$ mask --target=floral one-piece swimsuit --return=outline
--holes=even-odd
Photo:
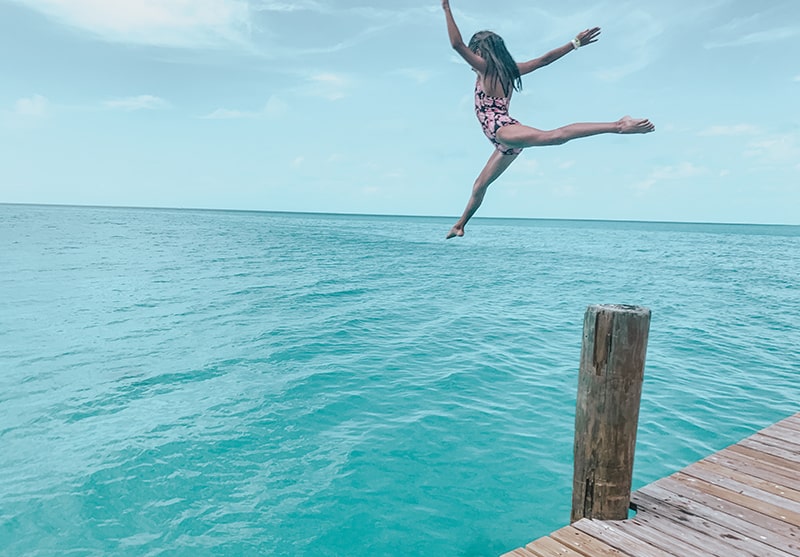
[[[497,132],[500,128],[508,125],[519,124],[517,120],[509,116],[508,111],[509,101],[509,97],[496,97],[486,94],[482,86],[482,81],[480,76],[478,76],[475,88],[475,112],[485,134],[499,152],[505,155],[516,155],[522,152],[522,148],[511,148],[499,142],[496,137]]]

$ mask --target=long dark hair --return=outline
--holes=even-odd
[[[488,31],[481,31],[474,34],[469,42],[469,48],[484,59],[487,65],[485,77],[489,78],[494,84],[499,81],[506,97],[510,94],[512,88],[518,91],[522,89],[521,77],[516,63],[507,49],[502,38],[494,32]]]

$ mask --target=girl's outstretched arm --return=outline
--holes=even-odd
[[[596,42],[600,32],[600,28],[596,27],[591,29],[587,29],[579,33],[574,40],[565,45],[552,50],[541,57],[517,64],[521,76],[525,75],[537,69],[545,66],[561,58],[578,47],[587,45]]]
[[[442,0],[442,5],[446,18],[448,34],[452,48],[474,69],[482,75],[486,69],[486,64],[484,59],[470,50],[464,42],[460,32],[456,24],[450,9],[449,0]]]

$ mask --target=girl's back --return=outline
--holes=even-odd
[[[480,81],[481,88],[487,96],[502,98],[506,98],[510,99],[513,89],[506,95],[500,83],[495,79],[487,78],[479,73],[477,79]]]

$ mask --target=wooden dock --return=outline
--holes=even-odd
[[[640,489],[631,495],[631,508],[637,512],[633,518],[616,521],[598,521],[585,518],[516,550],[506,553],[503,557],[774,557],[800,557],[800,412],[680,471]]]

